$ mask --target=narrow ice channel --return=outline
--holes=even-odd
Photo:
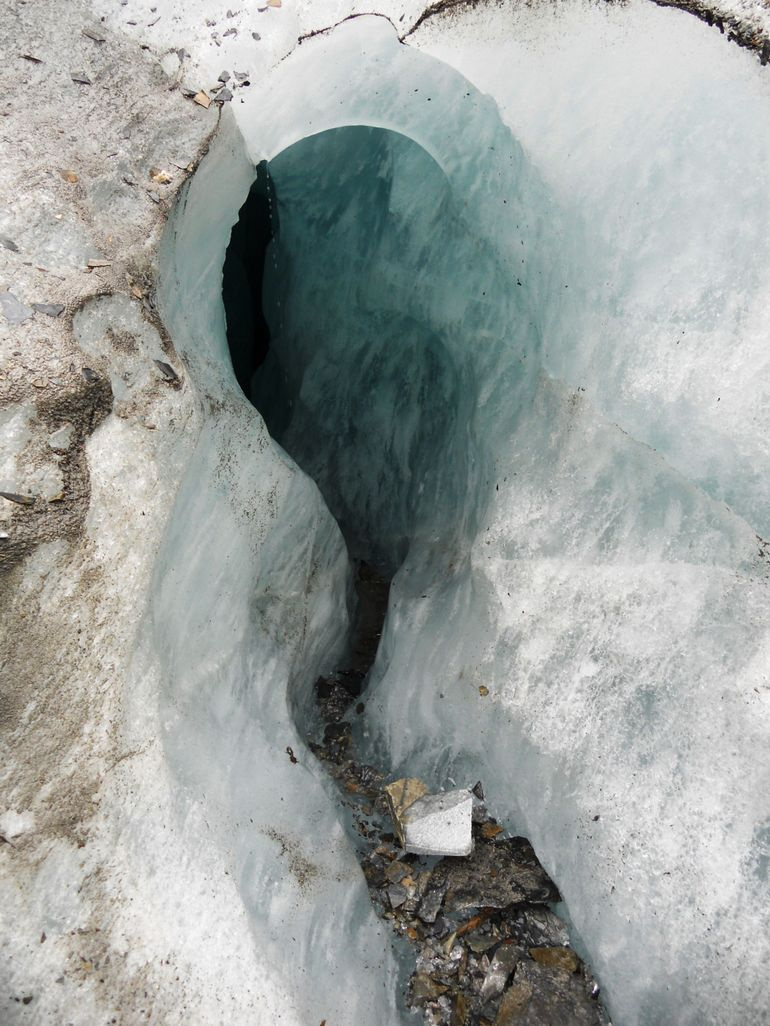
[[[239,886],[255,937],[301,1022],[368,1024],[398,1022],[395,957],[372,911],[321,773],[309,757],[290,762],[312,710],[311,684],[344,648],[348,628],[349,550],[395,573],[385,631],[368,692],[367,743],[395,770],[420,775],[433,787],[483,778],[499,815],[528,835],[563,893],[617,1024],[768,1022],[761,967],[767,961],[767,731],[768,579],[762,530],[766,482],[729,458],[747,428],[740,416],[716,426],[710,413],[661,400],[660,338],[644,335],[646,302],[661,326],[701,337],[711,366],[699,371],[697,351],[677,371],[704,380],[742,335],[722,332],[727,295],[754,317],[767,283],[739,246],[722,248],[715,299],[699,245],[682,244],[655,219],[663,202],[669,224],[695,232],[689,194],[640,173],[613,202],[635,205],[619,241],[604,228],[605,207],[583,186],[584,206],[575,207],[540,149],[517,142],[496,103],[447,65],[400,45],[387,21],[359,19],[303,47],[274,74],[281,105],[263,104],[246,139],[227,118],[171,221],[164,244],[162,313],[199,393],[203,430],[160,559],[153,621],[165,671],[165,744],[187,802],[201,803],[238,864]],[[225,248],[258,166],[268,160],[279,232],[267,252],[260,359],[230,362],[221,294]],[[628,366],[649,391],[647,407],[629,385]],[[754,132],[750,88],[740,128]],[[359,88],[350,89],[350,74],[364,62]],[[700,448],[682,439],[696,422]],[[726,230],[712,208],[712,238]],[[688,286],[672,298],[671,277]],[[754,251],[768,256],[761,232]]]

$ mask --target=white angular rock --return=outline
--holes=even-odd
[[[433,795],[426,795],[412,803],[403,815],[405,850],[414,854],[448,856],[466,856],[473,850],[472,827],[472,815],[473,801],[471,793],[464,788]]]

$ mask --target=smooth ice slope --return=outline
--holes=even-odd
[[[315,455],[315,470],[331,463],[330,503],[369,517],[377,497],[374,544],[405,537],[410,549],[394,583],[386,632],[367,706],[376,743],[400,772],[417,773],[437,787],[448,777],[492,780],[498,809],[529,835],[565,896],[618,1023],[758,1023],[770,1020],[763,970],[770,955],[766,886],[768,825],[768,579],[760,531],[768,466],[761,383],[748,370],[761,337],[722,309],[729,293],[761,324],[767,268],[760,236],[750,259],[740,244],[720,246],[718,263],[701,260],[702,238],[727,239],[738,210],[730,200],[696,220],[692,189],[709,197],[730,173],[762,222],[768,208],[761,185],[767,141],[756,129],[762,87],[749,65],[727,66],[713,38],[635,8],[630,17],[645,46],[615,37],[607,61],[635,84],[614,110],[612,145],[636,162],[616,161],[602,190],[602,157],[577,127],[560,145],[556,128],[540,145],[541,174],[527,151],[513,141],[496,108],[450,71],[398,46],[387,25],[375,21],[350,24],[282,65],[274,80],[283,98],[281,118],[267,110],[248,127],[255,159],[272,155],[286,253],[276,252],[283,315],[277,352],[288,346],[296,405],[286,433],[303,446],[307,430],[328,447]],[[444,411],[440,440],[392,415],[409,388],[419,339],[418,381],[431,348],[463,385],[458,406],[442,372],[421,409]],[[699,398],[707,380],[720,377],[727,352],[744,375],[744,404],[719,421]],[[688,400],[661,405],[671,383],[655,328],[693,332],[700,344],[679,349],[677,388],[693,385]],[[335,147],[319,131],[348,123],[392,128],[422,148],[379,136]],[[730,82],[731,147],[703,102],[714,79]],[[654,46],[687,49],[688,65],[674,69],[677,90],[668,92]],[[364,444],[340,457],[334,431],[361,423]],[[597,43],[570,66],[587,97]],[[756,474],[747,477],[728,457],[750,436]],[[351,90],[350,70],[365,52],[368,83]],[[651,381],[647,406],[615,398]],[[576,147],[574,190],[562,188],[570,145]],[[694,163],[691,135],[712,155],[707,168]],[[435,529],[419,502],[421,487],[434,499]],[[307,75],[316,84],[311,99],[291,87]],[[606,416],[624,412],[641,441]],[[598,325],[611,351],[612,359],[597,355]],[[753,523],[716,501],[729,490],[732,501]],[[644,444],[648,431],[661,435],[660,453]],[[740,154],[757,163],[738,180]],[[487,86],[508,96],[501,71]],[[662,152],[671,166],[667,177],[654,172]],[[699,444],[683,444],[696,416]],[[644,119],[653,90],[656,119]],[[377,386],[367,361],[384,371]],[[695,126],[680,142],[678,125]]]

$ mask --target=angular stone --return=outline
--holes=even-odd
[[[11,323],[22,323],[33,316],[33,310],[25,305],[11,292],[0,292],[0,308],[7,321]]]
[[[422,973],[418,973],[413,976],[411,980],[411,1000],[413,1004],[424,1004],[437,998],[448,991],[449,987],[434,980],[426,974]]]
[[[526,948],[537,947],[565,947],[569,945],[569,936],[566,925],[557,915],[547,908],[540,907],[521,910],[507,918],[507,925],[512,935],[520,945]]]
[[[483,823],[480,830],[481,836],[486,840],[491,840],[503,833],[503,828],[500,824],[489,821]]]
[[[434,923],[441,907],[447,888],[447,881],[445,880],[436,882],[432,876],[418,908],[417,914],[422,921],[426,923]]]
[[[518,963],[521,953],[515,944],[509,942],[503,944],[498,948],[493,957],[481,987],[480,996],[482,1003],[485,1004],[502,994],[510,976]]]
[[[485,823],[488,819],[488,812],[483,802],[474,801],[473,808],[472,817],[474,824],[480,824]]]
[[[408,852],[425,855],[468,856],[473,849],[472,826],[472,811],[473,801],[470,791],[463,789],[421,797],[410,805],[402,817],[404,837],[404,846]]]
[[[580,964],[578,957],[572,949],[565,947],[531,947],[529,951],[530,956],[538,963],[547,967],[561,969],[571,973],[577,972]]]
[[[394,861],[387,866],[384,872],[385,876],[390,882],[399,883],[405,877],[409,875],[410,869],[399,861]]]
[[[488,934],[479,934],[469,936],[466,942],[467,947],[475,954],[483,954],[498,943],[498,939]]]
[[[391,885],[387,888],[388,898],[391,906],[394,910],[404,904],[408,896],[408,891],[399,882]]]
[[[428,788],[422,781],[416,778],[402,778],[384,787],[384,792],[387,798],[390,811],[400,843],[404,845],[404,835],[402,823],[402,817],[407,808],[419,798],[428,793]]]
[[[520,982],[516,981],[508,989],[503,996],[493,1026],[512,1026],[521,1022],[527,1010],[533,991],[531,985],[525,981]]]
[[[153,361],[163,377],[167,382],[174,383],[179,381],[179,377],[175,370],[167,363],[158,359],[154,359]]]
[[[35,502],[35,497],[30,495],[5,491],[0,491],[0,497],[1,497],[15,504],[25,506],[32,506]]]

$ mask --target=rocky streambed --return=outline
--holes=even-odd
[[[464,857],[438,857],[406,853],[399,843],[385,787],[389,782],[385,769],[361,762],[353,740],[353,719],[366,713],[359,694],[375,655],[387,604],[388,584],[364,563],[358,569],[359,614],[348,664],[316,682],[316,697],[323,728],[322,737],[309,739],[310,747],[338,786],[356,838],[356,846],[375,910],[410,945],[414,966],[403,999],[410,1010],[423,1013],[426,1026],[609,1026],[595,979],[570,945],[567,927],[552,908],[560,900],[557,887],[544,870],[527,838],[512,836],[487,811],[482,782],[473,785],[473,852]]]

